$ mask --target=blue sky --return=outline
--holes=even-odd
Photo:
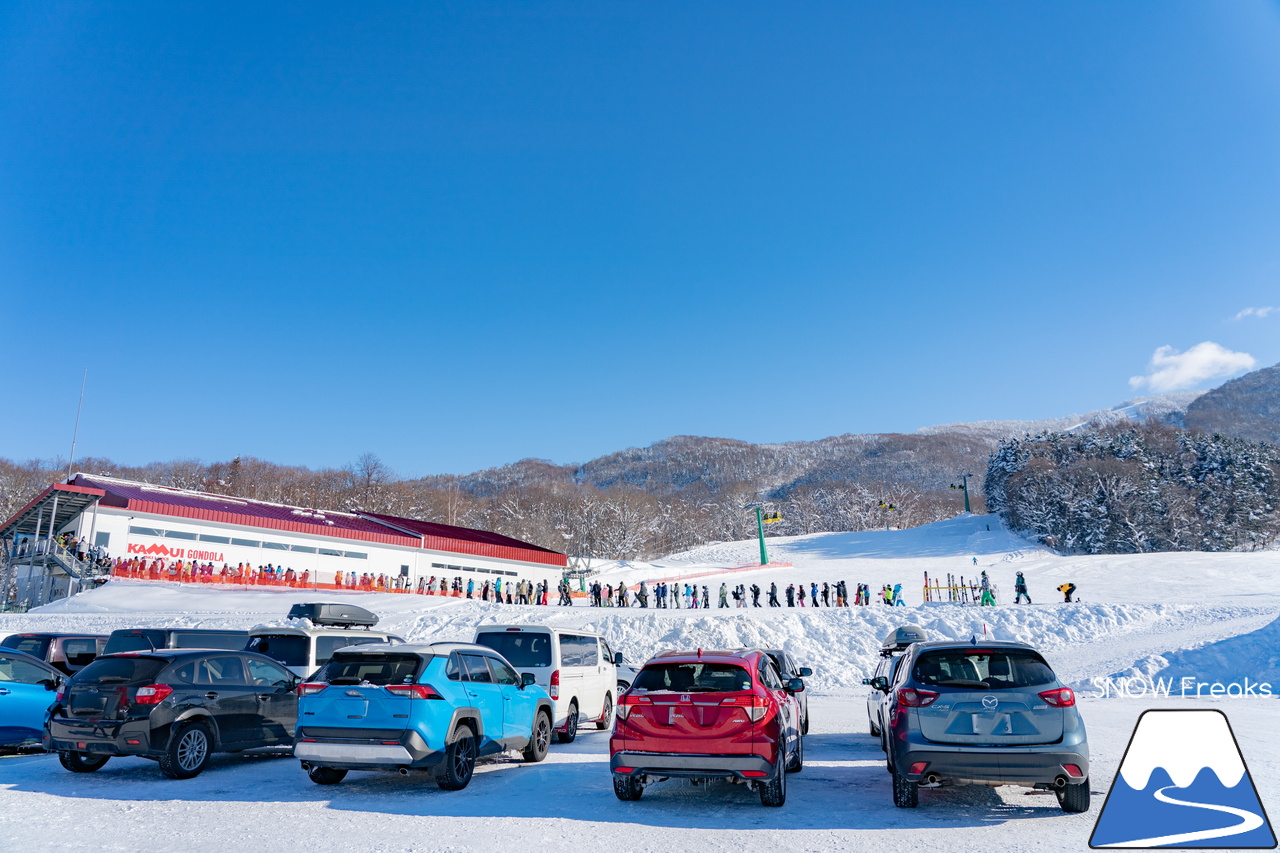
[[[248,455],[315,467],[343,464],[370,450],[404,475],[469,471],[532,456],[570,462],[684,433],[776,442],[855,432],[908,431],[938,422],[1055,416],[1106,406],[1154,388],[1212,386],[1244,365],[1280,362],[1280,284],[1280,11],[1275,3],[710,3],[300,4],[296,6],[44,3],[0,5],[0,309],[8,416],[0,420],[0,457],[66,456],[83,368],[90,372],[77,453],[129,462]]]

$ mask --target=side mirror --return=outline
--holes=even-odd
[[[53,679],[42,679],[36,683],[40,685],[47,690],[51,691],[56,689],[58,683]]]
[[[803,678],[804,677],[811,677],[813,674],[813,670],[809,667],[799,667],[799,676]]]
[[[613,661],[614,665],[619,665],[623,663],[623,654],[620,652],[615,652],[613,656]]]
[[[525,672],[521,676],[521,689],[536,684],[536,676],[532,673]]]
[[[870,686],[872,679],[863,677],[861,680],[861,684],[865,686]]]
[[[870,680],[870,684],[873,688],[882,692],[887,693],[889,688],[887,678],[880,676]]]
[[[804,692],[806,688],[802,679],[798,678],[793,678],[788,680],[786,687],[787,691],[794,694]]]

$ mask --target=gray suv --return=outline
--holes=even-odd
[[[1064,812],[1085,812],[1090,800],[1087,738],[1072,689],[1060,682],[1044,658],[1030,645],[1015,642],[937,641],[914,644],[905,652],[889,691],[884,728],[896,807],[916,808],[919,788],[947,785],[1014,785],[1054,791]]]

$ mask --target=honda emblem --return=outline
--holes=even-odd
[[[681,694],[680,699],[681,702],[689,702],[691,698],[690,694]]]

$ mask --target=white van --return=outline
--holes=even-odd
[[[303,628],[299,627],[259,627],[251,630],[245,650],[261,653],[273,658],[295,674],[305,679],[329,661],[335,651],[343,647],[372,643],[403,642],[403,638],[380,631],[365,629],[342,629],[326,627]]]
[[[529,625],[495,625],[478,628],[473,642],[492,648],[504,657],[522,674],[531,673],[539,686],[546,690],[554,704],[554,728],[561,743],[574,741],[582,716],[602,730],[611,726],[617,681],[616,666],[617,658],[603,637],[591,632]]]

